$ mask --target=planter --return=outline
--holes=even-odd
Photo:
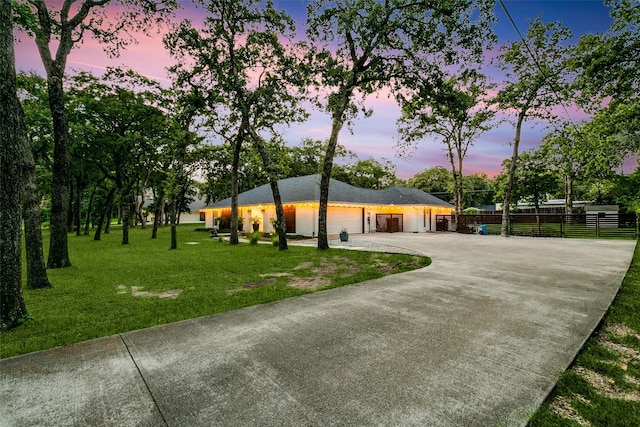
[[[340,240],[344,242],[348,241],[348,233],[345,231],[341,232],[340,233]]]
[[[258,232],[259,230],[260,224],[256,223],[253,223],[252,226],[254,232]]]

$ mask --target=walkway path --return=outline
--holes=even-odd
[[[508,238],[438,234],[353,235],[353,243],[363,240],[425,253],[433,257],[433,264],[424,269],[269,304],[115,336],[0,361],[0,426],[79,425],[208,426],[212,425],[299,426],[363,425],[468,426],[522,425],[541,402],[602,317],[615,294],[631,260],[635,241]]]

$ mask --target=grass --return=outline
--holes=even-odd
[[[23,289],[27,309],[32,319],[15,329],[0,335],[0,359],[139,329],[293,297],[318,290],[347,285],[425,266],[430,263],[430,258],[335,249],[320,251],[313,247],[290,246],[289,251],[280,251],[271,244],[252,245],[245,243],[235,246],[209,237],[209,233],[194,231],[195,225],[180,225],[178,232],[179,249],[170,251],[169,228],[161,228],[158,239],[150,240],[151,230],[130,229],[130,245],[121,245],[121,231],[115,228],[100,241],[93,241],[91,236],[69,235],[69,249],[72,267],[47,271],[54,288],[42,290]],[[319,284],[318,288],[305,289],[289,285],[295,278],[306,278],[300,282]],[[160,298],[157,294],[176,289],[182,290],[176,298]],[[45,231],[45,248],[48,248],[48,236]],[[147,291],[153,295],[139,295]]]
[[[640,426],[640,245],[636,245],[633,259],[617,295],[599,327],[589,339],[570,368],[562,374],[555,388],[547,400],[532,417],[529,422],[530,427],[547,426]]]

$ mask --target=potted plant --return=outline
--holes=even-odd
[[[344,226],[341,230],[340,235],[340,241],[344,242],[348,241],[348,233],[346,228]]]
[[[261,222],[261,218],[258,216],[254,216],[250,218],[249,221],[252,225],[253,231],[255,232],[259,231],[259,227]]]
[[[242,216],[238,216],[238,231],[243,231],[244,218]]]

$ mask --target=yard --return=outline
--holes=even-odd
[[[246,243],[235,246],[210,238],[208,232],[194,231],[195,225],[180,225],[178,232],[179,248],[169,251],[169,228],[161,229],[157,240],[150,239],[151,230],[130,229],[130,245],[121,245],[120,229],[115,228],[100,241],[93,241],[91,236],[69,236],[70,256],[73,264],[71,268],[48,270],[53,289],[37,290],[24,289],[24,297],[31,319],[16,329],[3,334],[0,354],[3,358],[139,329],[274,301],[324,289],[346,285],[429,265],[430,258],[335,249],[320,252],[316,248],[290,246],[290,250],[282,252],[270,244],[251,245]],[[45,234],[45,249],[49,243]]]

